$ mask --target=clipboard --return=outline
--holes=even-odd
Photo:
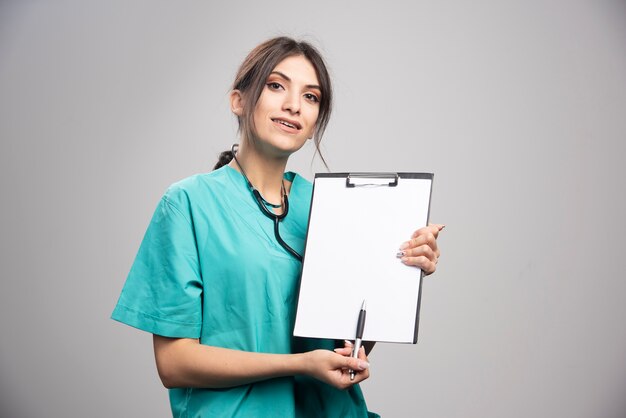
[[[423,272],[417,268],[404,265],[396,255],[400,244],[408,240],[412,232],[428,224],[433,177],[433,173],[319,173],[315,175],[294,330],[294,336],[343,340],[354,339],[359,311],[363,300],[367,301],[367,320],[362,340],[400,343],[417,343]]]

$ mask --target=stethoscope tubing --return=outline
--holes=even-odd
[[[262,213],[271,220],[274,222],[274,231],[275,237],[278,242],[288,253],[301,262],[303,261],[303,257],[284,241],[280,235],[279,228],[279,223],[287,216],[289,209],[288,197],[286,193],[283,194],[283,212],[280,214],[276,214],[267,207],[263,198],[258,190],[256,190],[249,180],[243,168],[236,157],[236,152],[238,148],[238,144],[233,144],[231,150],[235,161],[239,167]]]

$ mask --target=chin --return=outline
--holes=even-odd
[[[257,140],[259,144],[264,144],[260,147],[267,151],[278,156],[284,157],[288,157],[292,154],[300,150],[306,143],[306,139],[302,140],[293,138],[278,138],[268,141],[259,139]]]

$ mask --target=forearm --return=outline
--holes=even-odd
[[[154,347],[157,366],[163,385],[169,388],[179,387],[226,388],[272,378],[306,373],[306,354],[270,354],[249,352],[203,345],[196,340],[190,339],[172,339],[154,335]]]

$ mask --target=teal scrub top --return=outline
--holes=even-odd
[[[301,264],[276,242],[272,221],[261,213],[241,173],[227,165],[210,173],[195,175],[172,185],[160,200],[140,247],[112,316],[116,320],[151,333],[168,337],[197,338],[203,344],[253,352],[284,354],[302,352],[319,348],[334,349],[334,341],[297,338],[292,337]],[[340,390],[308,376],[291,376],[223,389],[174,388],[169,390],[173,417],[368,417],[368,411],[360,388],[357,384],[348,390]],[[292,183],[289,198],[289,213],[280,224],[280,233],[284,240],[299,253],[303,252],[312,192],[312,184],[295,173],[287,172],[284,177]]]

